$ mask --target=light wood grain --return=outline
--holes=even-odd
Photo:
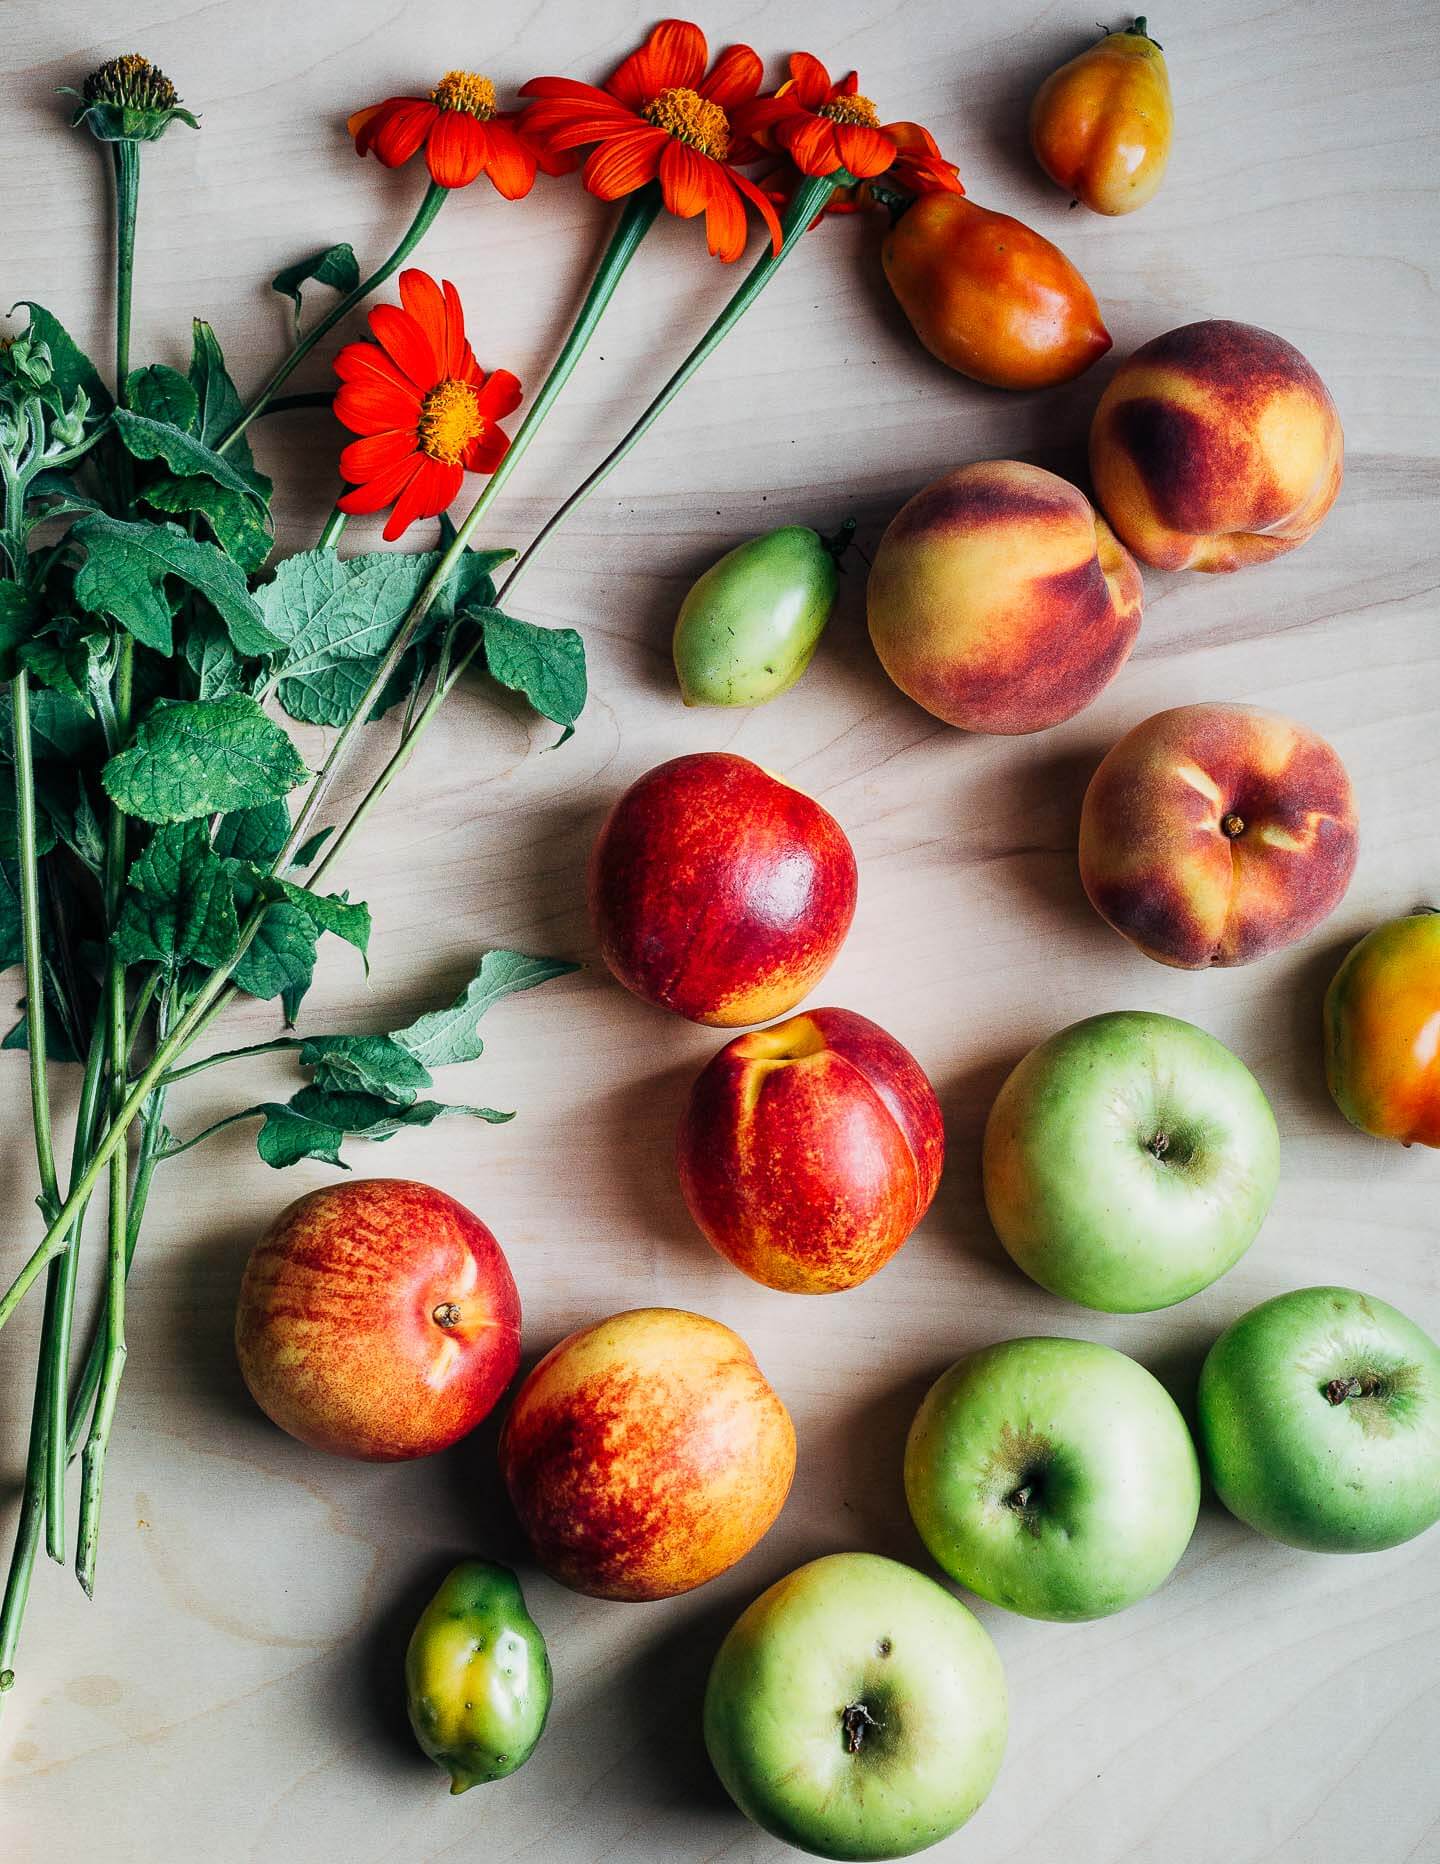
[[[343,875],[377,913],[372,983],[332,953],[308,1007],[309,1026],[388,1025],[456,986],[488,943],[590,956],[582,866],[602,809],[644,767],[688,747],[734,748],[788,773],[839,815],[862,864],[858,921],[819,998],[869,1013],[915,1049],[943,1092],[952,1156],[937,1208],[891,1268],[854,1295],[805,1304],[746,1283],[700,1242],[678,1197],[670,1154],[680,1094],[716,1038],[632,1002],[597,968],[500,1009],[456,1095],[520,1108],[512,1127],[403,1135],[356,1166],[435,1180],[478,1210],[504,1241],[522,1288],[532,1357],[575,1324],[639,1302],[690,1305],[738,1327],[792,1407],[802,1444],[796,1491],[778,1526],[742,1567],[695,1595],[647,1608],[580,1601],[521,1565],[558,1674],[555,1719],[536,1757],[515,1780],[452,1801],[410,1744],[399,1705],[398,1653],[421,1599],[458,1552],[522,1556],[494,1479],[492,1430],[445,1458],[393,1469],[329,1461],[280,1436],[246,1400],[229,1340],[238,1271],[260,1224],[327,1171],[268,1172],[237,1130],[165,1170],[138,1263],[96,1603],[42,1560],[15,1695],[0,1726],[1,1855],[51,1864],[130,1864],[162,1857],[383,1864],[478,1857],[543,1864],[758,1864],[791,1855],[740,1820],[710,1776],[697,1731],[703,1674],[728,1621],[768,1581],[817,1552],[864,1546],[925,1564],[900,1494],[900,1443],[926,1382],[963,1349],[1028,1330],[1073,1333],[1123,1346],[1186,1395],[1204,1348],[1228,1319],[1278,1289],[1328,1279],[1365,1286],[1440,1331],[1440,1160],[1371,1143],[1338,1120],[1319,1078],[1317,1005],[1340,951],[1370,924],[1440,892],[1440,646],[1437,641],[1437,16],[1424,4],[1172,5],[1154,16],[1177,86],[1177,154],[1156,203],[1116,224],[1070,211],[1024,153],[1023,108],[1037,78],[1090,31],[1087,6],[769,1],[711,9],[712,33],[855,65],[885,114],[929,122],[979,200],[1017,212],[1063,244],[1098,288],[1119,354],[1197,315],[1249,318],[1295,340],[1330,383],[1347,427],[1349,477],[1329,523],[1300,553],[1226,580],[1147,574],[1147,617],[1133,661],[1087,715],[1031,741],[971,739],[939,726],[889,687],[865,641],[860,573],[804,683],[757,713],[684,712],[667,663],[668,624],[690,577],[728,544],[772,523],[858,517],[867,551],[899,502],[939,469],[1012,452],[1078,471],[1086,419],[1114,358],[1061,393],[1012,398],[966,385],[923,356],[887,298],[865,227],[827,225],[527,583],[526,613],[585,630],[594,697],[569,747],[476,691],[453,705]],[[1268,1545],[1208,1503],[1182,1568],[1154,1599],[1106,1623],[1062,1629],[983,1608],[1013,1689],[1012,1746],[991,1802],[936,1859],[1417,1864],[1440,1857],[1440,1546],[1434,1535],[1388,1555],[1329,1561]],[[346,110],[468,64],[512,85],[541,70],[600,76],[649,21],[616,1],[153,5],[119,16],[98,0],[6,8],[4,252],[8,295],[41,298],[103,357],[110,311],[101,166],[52,93],[113,51],[144,49],[206,119],[145,156],[136,354],[182,361],[192,310],[213,318],[243,385],[258,381],[285,341],[285,309],[263,284],[279,265],[336,237],[378,257],[407,223],[420,183],[355,161],[341,130]],[[1164,1009],[1200,1022],[1246,1057],[1275,1101],[1284,1137],[1284,1182],[1261,1240],[1221,1284],[1170,1313],[1112,1320],[1053,1301],[1008,1267],[978,1196],[977,1141],[991,1095],[1024,1048],[1068,1019],[1123,1005]],[[1080,788],[1104,747],[1151,710],[1199,697],[1265,702],[1328,734],[1357,780],[1364,844],[1357,880],[1335,918],[1298,949],[1236,973],[1179,976],[1135,956],[1088,911],[1073,859]],[[691,226],[665,225],[638,258],[591,353],[499,512],[492,539],[522,542],[731,289]],[[480,356],[537,382],[603,232],[603,211],[558,182],[509,207],[480,185],[446,207],[422,256],[462,288]],[[280,480],[283,545],[310,539],[332,498],[337,430],[314,414],[265,424],[258,450]],[[21,1063],[5,1056],[4,1263],[17,1263],[36,1227]],[[20,1470],[38,1302],[0,1340],[0,1497]],[[288,1086],[280,1060],[176,1094],[180,1128]],[[274,1013],[254,1004],[229,1019],[233,1040],[260,1040]]]

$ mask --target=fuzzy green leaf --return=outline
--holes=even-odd
[[[251,1110],[265,1115],[265,1123],[257,1137],[257,1149],[264,1162],[279,1170],[309,1157],[344,1167],[339,1148],[347,1136],[382,1141],[410,1126],[428,1126],[439,1118],[463,1116],[501,1124],[514,1116],[486,1108],[418,1101],[402,1107],[367,1093],[329,1091],[316,1086],[301,1089],[288,1104],[268,1103]]]
[[[242,492],[234,492],[206,477],[198,476],[164,477],[143,488],[140,495],[148,506],[171,514],[196,514],[203,518],[217,544],[249,575],[256,575],[266,564],[273,544],[261,495],[242,480]]]
[[[312,981],[315,967],[318,934],[309,916],[286,903],[271,904],[253,940],[239,960],[232,979],[241,990],[261,1000],[283,998],[289,1022]]]
[[[157,706],[136,730],[132,743],[108,761],[101,777],[106,792],[123,812],[157,824],[250,807],[284,797],[307,773],[290,737],[246,695],[234,694],[220,700],[176,702]]]
[[[208,322],[197,318],[192,321],[192,355],[187,377],[198,398],[197,434],[207,447],[215,447],[243,413],[243,406],[225,365],[221,348],[213,328]],[[251,466],[251,456],[246,438],[242,435],[226,451],[226,457],[245,468]]]
[[[498,949],[485,954],[478,970],[465,990],[448,1008],[422,1016],[406,1028],[391,1032],[393,1041],[428,1069],[476,1060],[484,1050],[477,1027],[484,1014],[503,997],[536,987],[556,977],[575,972],[580,966],[570,961],[530,956],[513,950]]]
[[[295,334],[300,335],[302,299],[301,286],[311,281],[323,284],[343,294],[354,290],[360,281],[359,266],[353,249],[347,242],[339,242],[283,269],[272,279],[272,289],[293,299]]]
[[[19,855],[18,826],[18,807],[12,771],[6,771],[0,782],[0,861],[8,862],[17,860]],[[48,815],[37,801],[36,818],[36,854],[42,857],[56,847],[57,837],[55,829]]]
[[[81,706],[88,712],[92,709],[90,682],[99,644],[93,635],[67,632],[47,634],[24,643],[19,649],[16,657],[19,665],[25,668],[33,680]]]
[[[232,859],[266,868],[275,860],[289,835],[291,824],[288,805],[282,801],[276,801],[223,816],[212,839],[215,852],[221,859]]]
[[[361,902],[351,902],[345,894],[319,894],[300,884],[267,874],[261,867],[241,862],[232,862],[232,869],[255,894],[278,904],[287,905],[306,916],[317,935],[326,932],[334,934],[365,955],[371,930],[369,908]]]
[[[102,514],[81,519],[71,530],[71,538],[84,547],[87,559],[75,576],[76,599],[90,612],[110,615],[144,645],[168,657],[172,650],[172,609],[164,587],[167,576],[176,576],[202,594],[221,616],[239,653],[253,655],[274,652],[278,643],[265,627],[260,609],[248,591],[244,572],[214,545],[191,538],[177,525],[126,522]]]
[[[132,863],[121,912],[112,943],[116,955],[125,965],[154,961],[171,971],[190,961],[211,969],[226,962],[233,953],[239,935],[233,888],[224,864],[213,854],[205,824],[194,821],[159,827],[143,853]]]
[[[187,435],[198,431],[199,409],[198,395],[193,385],[173,368],[156,364],[132,371],[127,380],[126,391],[127,409],[116,409],[117,416],[124,416],[129,411],[154,423],[173,425]],[[154,458],[153,453],[141,457]]]
[[[78,389],[88,396],[92,416],[101,416],[112,407],[112,398],[94,365],[73,341],[54,315],[35,301],[21,300],[31,315],[27,335],[44,343],[49,349],[54,380],[64,392],[67,400],[71,400]]]
[[[0,679],[7,680],[13,678],[18,665],[17,651],[30,637],[39,619],[39,610],[30,594],[12,578],[0,579]]]
[[[72,766],[103,750],[103,735],[97,720],[90,716],[84,707],[66,695],[41,687],[30,694],[32,747],[36,764],[55,763]],[[13,763],[14,754],[12,706],[9,690],[0,690],[0,745]]]
[[[573,628],[549,629],[519,620],[492,606],[465,611],[482,628],[486,664],[491,675],[504,686],[522,694],[538,713],[563,727],[562,744],[570,737],[586,702],[587,688],[585,651],[581,637]]]
[[[162,460],[175,476],[204,478],[238,497],[264,505],[264,500],[254,485],[221,456],[175,425],[124,409],[116,409],[113,419],[124,447],[134,457],[143,461]],[[184,387],[194,403],[194,392],[184,378],[177,375],[174,379]]]
[[[333,551],[310,551],[280,562],[274,580],[259,593],[265,625],[287,648],[279,669],[278,698],[289,715],[310,724],[341,725],[352,715],[407,612],[434,566],[434,557],[376,554],[341,561]]]
[[[300,1064],[312,1071],[315,1084],[323,1089],[367,1093],[403,1107],[414,1103],[420,1092],[433,1085],[429,1071],[393,1039],[385,1035],[369,1036],[338,1035],[309,1038],[300,1050]]]
[[[202,700],[219,699],[234,693],[246,691],[248,686],[244,664],[218,620],[206,613],[196,617],[182,641],[182,652],[196,679],[198,698]]]

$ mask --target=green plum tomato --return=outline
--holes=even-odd
[[[749,540],[730,550],[700,576],[682,602],[674,631],[673,656],[683,700],[688,705],[747,706],[764,703],[790,688],[806,670],[828,621],[838,586],[838,562],[854,531],[850,521],[828,540],[807,526],[790,525]]]
[[[1090,1017],[1049,1037],[1022,1059],[1002,1087],[987,1122],[983,1158],[984,1194],[993,1225],[1008,1253],[1023,1271],[1050,1292],[1103,1312],[1126,1313],[1162,1309],[1203,1289],[1233,1266],[1257,1235],[1275,1194],[1279,1172],[1279,1136],[1267,1097],[1244,1063],[1206,1032],[1185,1021],[1151,1012],[1125,1011]]]
[[[1291,1291],[1268,1300],[1235,1321],[1216,1341],[1203,1364],[1198,1387],[1199,1436],[1218,1498],[1240,1520],[1282,1543],[1317,1552],[1367,1552],[1393,1547],[1416,1537],[1440,1520],[1440,1347],[1420,1327],[1385,1302],[1347,1288],[1322,1286]]]
[[[472,1559],[458,1564],[447,1576],[419,1619],[407,1650],[405,1669],[409,1715],[419,1747],[451,1778],[454,1795],[513,1773],[530,1757],[542,1734],[551,1704],[552,1672],[543,1636],[527,1612],[519,1582],[510,1568]]]
[[[965,1823],[986,1797],[999,1770],[1007,1734],[1006,1690],[1000,1660],[990,1637],[969,1610],[933,1580],[893,1560],[853,1551],[816,1559],[777,1582],[752,1603],[727,1634],[711,1669],[704,1704],[704,1736],[713,1766],[740,1810],[766,1831],[792,1845],[830,1859],[867,1860],[908,1856],[941,1840]]]
[[[1197,1455],[1183,1419],[1169,1394],[1145,1368],[1112,1348],[1086,1341],[1041,1337],[1007,1341],[975,1352],[949,1368],[925,1396],[908,1435],[904,1468],[905,1489],[914,1522],[934,1559],[954,1580],[991,1602],[1030,1617],[1073,1622],[1109,1615],[1149,1595],[1166,1579],[1189,1543],[1198,1513],[1200,1482]]]

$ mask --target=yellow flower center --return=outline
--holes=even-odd
[[[841,96],[821,106],[816,114],[839,123],[878,128],[878,112],[876,106],[869,98],[859,94]]]
[[[488,121],[496,112],[496,93],[492,81],[484,75],[452,69],[431,91],[431,100],[443,111],[461,111],[481,121]]]
[[[643,113],[646,121],[702,154],[721,162],[727,157],[730,145],[730,124],[724,109],[687,86],[664,89],[648,102]]]
[[[86,102],[99,102],[144,109],[168,109],[176,106],[179,100],[173,85],[167,76],[141,55],[128,54],[111,59],[91,73],[84,81],[83,95]]]
[[[417,433],[420,448],[430,458],[446,465],[458,464],[465,450],[484,430],[486,423],[479,410],[477,392],[471,384],[447,377],[429,391],[423,399]]]

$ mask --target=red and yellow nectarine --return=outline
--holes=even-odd
[[[570,1335],[547,1354],[522,1383],[502,1430],[499,1461],[515,1510],[541,1564],[559,1581],[590,1596],[632,1601],[656,1599],[691,1590],[729,1568],[754,1546],[780,1513],[794,1476],[795,1436],[789,1414],[740,1336],[718,1322],[680,1309],[650,1308],[622,1313]]]
[[[242,1374],[256,1402],[282,1429],[315,1448],[368,1460],[399,1460],[438,1452],[471,1431],[492,1409],[518,1367],[521,1317],[518,1294],[506,1259],[490,1230],[458,1202],[431,1187],[400,1179],[347,1181],[312,1192],[284,1210],[256,1246],[243,1273],[235,1338]]]
[[[736,1026],[768,1020],[793,1008],[830,967],[848,931],[856,904],[857,872],[853,851],[840,825],[815,800],[745,758],[723,753],[696,753],[671,760],[647,772],[620,797],[599,833],[589,868],[590,911],[606,965],[622,984],[642,999],[704,1024]]]
[[[714,1247],[753,1279],[773,1288],[798,1293],[825,1293],[851,1288],[874,1274],[899,1249],[933,1201],[945,1154],[942,1116],[933,1088],[915,1058],[887,1032],[862,1016],[842,1009],[818,1009],[734,1039],[709,1062],[692,1087],[678,1137],[681,1185],[692,1215]]]
[[[1310,729],[1252,706],[1200,703],[1165,711],[1134,727],[1105,757],[1088,786],[1081,815],[1079,854],[1082,881],[1095,910],[1148,956],[1188,969],[1242,964],[1293,942],[1315,927],[1343,897],[1355,866],[1358,832],[1349,776],[1334,749]]]

